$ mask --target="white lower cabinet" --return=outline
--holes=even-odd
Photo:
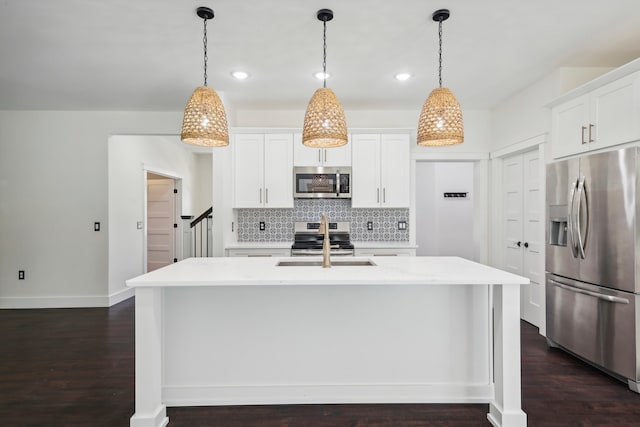
[[[408,134],[353,134],[352,139],[352,208],[408,208],[410,204],[410,139]]]
[[[234,177],[234,198],[233,207],[238,208],[293,208],[293,134],[239,134],[234,136],[233,151]]]
[[[226,256],[231,257],[287,257],[291,255],[291,251],[290,248],[263,248],[256,247],[252,248],[226,248]]]
[[[356,248],[354,256],[416,256],[416,249],[408,248],[366,248],[360,249]]]

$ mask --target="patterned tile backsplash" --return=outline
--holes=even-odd
[[[351,240],[356,241],[409,241],[409,208],[388,208],[351,209],[351,200],[327,199],[295,199],[293,209],[238,209],[238,241],[244,242],[251,241],[265,242],[272,241],[293,241],[293,222],[298,221],[318,222],[323,212],[327,214],[331,222],[346,221],[351,223]],[[408,224],[405,230],[398,230],[398,221],[404,221]],[[265,231],[259,231],[259,225],[261,221],[265,221]],[[369,221],[373,221],[373,231],[367,231],[367,225]]]

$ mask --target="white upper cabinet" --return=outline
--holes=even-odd
[[[352,182],[352,207],[357,208],[361,208],[380,207],[380,135],[376,134],[357,134],[352,136],[352,174],[351,178]]]
[[[382,194],[381,207],[404,207],[408,208],[410,205],[410,140],[409,135],[404,134],[383,134],[381,137],[381,180]]]
[[[552,108],[552,153],[554,158],[558,158],[629,142],[640,140],[640,78],[640,73],[636,72],[604,85],[588,93],[567,101]]]
[[[351,150],[350,143],[340,147],[328,148],[314,148],[308,147],[302,144],[302,135],[298,133],[294,135],[294,166],[337,166],[342,167],[347,166],[351,166]]]
[[[293,208],[293,134],[239,134],[234,137],[233,147],[234,163],[234,208]]]
[[[409,134],[354,134],[352,138],[352,208],[373,208],[377,207],[394,208],[408,208],[410,204],[410,153]]]

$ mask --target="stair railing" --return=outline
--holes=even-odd
[[[212,232],[211,228],[212,222],[212,207],[210,207],[190,223],[192,248],[193,250],[191,256],[196,257],[207,257],[212,256],[212,251],[211,247],[212,241]]]

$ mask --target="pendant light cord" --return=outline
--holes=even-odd
[[[442,16],[439,20],[439,28],[438,32],[439,40],[439,87],[442,88],[442,25],[443,19]]]
[[[326,38],[326,32],[327,20],[323,18],[323,88],[326,88],[326,81],[327,77],[326,68],[327,47]]]
[[[204,34],[203,38],[204,52],[204,86],[207,86],[207,63],[208,59],[207,52],[207,19],[205,18],[203,19],[204,23]]]

